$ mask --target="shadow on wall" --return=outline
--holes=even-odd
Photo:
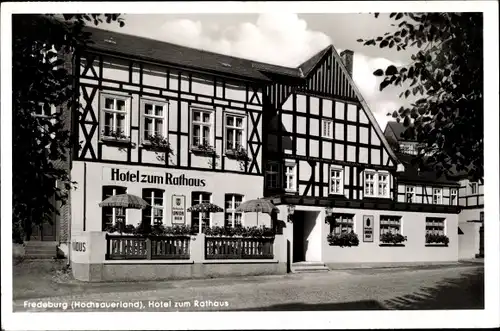
[[[440,309],[484,309],[484,269],[465,274],[459,278],[448,278],[439,283],[434,287],[423,287],[417,292],[407,295],[401,296],[385,301],[384,305],[390,309],[403,310],[420,310],[429,309],[433,310]]]

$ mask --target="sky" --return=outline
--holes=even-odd
[[[121,28],[114,24],[110,25],[104,24],[98,27],[150,38],[238,57],[280,65],[295,67],[328,45],[333,44],[339,53],[346,48],[354,51],[354,59],[353,78],[382,129],[391,118],[386,115],[409,102],[398,98],[402,88],[393,87],[387,88],[382,92],[379,91],[380,78],[373,76],[373,72],[377,69],[386,67],[391,64],[398,66],[409,63],[411,52],[398,52],[394,49],[382,49],[372,46],[365,46],[356,40],[380,36],[392,29],[390,25],[393,21],[386,15],[382,14],[376,19],[372,14],[338,13],[316,14],[273,13],[253,14],[124,14],[125,26]]]

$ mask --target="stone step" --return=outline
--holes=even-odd
[[[55,252],[54,254],[36,253],[26,253],[24,257],[26,259],[51,259],[56,257],[56,256]]]
[[[326,265],[322,262],[318,261],[302,261],[300,262],[296,262],[292,263],[292,266],[303,267],[301,266],[309,267],[320,266],[324,266]]]
[[[330,270],[329,269],[324,263],[320,262],[312,262],[306,261],[308,262],[297,262],[292,264],[291,269],[293,273],[301,273],[320,272],[327,272]]]

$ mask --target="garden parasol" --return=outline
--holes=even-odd
[[[115,195],[110,197],[99,203],[99,207],[118,207],[134,209],[145,209],[150,205],[146,201],[139,197],[134,195],[128,194],[121,194],[119,195]]]
[[[221,212],[225,211],[219,206],[212,203],[199,203],[188,208],[187,211],[190,212],[196,212],[211,213]],[[202,228],[202,224],[201,223],[199,227],[200,232]]]
[[[237,212],[245,212],[243,213],[252,212],[256,212],[257,214],[257,226],[258,224],[258,216],[259,212],[270,214],[274,212],[279,213],[279,209],[270,202],[269,200],[265,199],[255,199],[244,202],[238,207],[236,209]]]

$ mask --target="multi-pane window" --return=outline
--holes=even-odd
[[[440,188],[434,188],[433,191],[433,204],[442,204],[442,189]]]
[[[286,163],[285,166],[285,190],[290,191],[296,191],[296,177],[295,173],[296,171],[296,167],[295,163]]]
[[[101,107],[102,113],[102,128],[101,132],[103,137],[108,137],[120,139],[128,139],[128,121],[127,123],[128,113],[127,108],[129,103],[126,97],[107,95],[102,95]]]
[[[441,218],[428,218],[430,217],[426,218],[426,234],[432,234],[445,235],[445,219]]]
[[[406,186],[406,202],[409,203],[415,203],[415,186]]]
[[[279,163],[275,162],[269,162],[266,167],[266,184],[267,188],[279,188]]]
[[[202,232],[206,228],[210,226],[210,213],[206,212],[191,212],[191,226],[196,233],[199,232],[200,222],[202,225]],[[192,192],[191,199],[193,206],[197,204],[204,203],[211,203],[211,193],[205,192]]]
[[[333,222],[330,222],[330,232],[334,234],[349,233],[354,231],[354,224],[353,215],[349,214],[332,214]]]
[[[477,194],[478,192],[478,183],[476,182],[472,182],[468,185],[470,185],[470,194],[473,195]]]
[[[414,144],[402,143],[400,143],[400,150],[402,153],[415,155],[416,153],[417,155],[417,151]]]
[[[380,235],[387,233],[400,234],[401,234],[401,217],[399,216],[389,216],[381,215],[380,218]]]
[[[102,207],[102,231],[106,231],[110,227],[116,224],[117,221],[125,222],[126,215],[125,208],[119,207]],[[103,200],[116,195],[122,194],[126,194],[126,188],[118,186],[103,186],[102,192],[102,196]]]
[[[243,196],[236,194],[225,194],[225,227],[238,227],[242,226],[242,212],[236,212],[236,208],[239,207],[243,200]]]
[[[374,173],[366,172],[365,175],[365,184],[364,182],[365,188],[365,196],[374,196],[375,194],[375,190],[374,192],[375,186],[375,178],[376,174]]]
[[[159,225],[163,224],[164,212],[164,191],[159,189],[143,189],[143,199],[151,206],[143,210],[143,222],[146,224]]]
[[[365,171],[364,176],[364,195],[368,197],[382,197],[389,198],[389,174],[385,173],[381,173],[374,171]]]
[[[143,100],[142,104],[143,124],[143,141],[148,141],[151,136],[158,136],[167,137],[167,123],[168,103],[158,102],[146,100]]]
[[[388,197],[389,195],[389,178],[388,174],[378,174],[378,196],[383,197]]]
[[[244,146],[244,117],[235,115],[227,114],[225,123],[226,131],[226,150],[237,149]]]
[[[324,138],[333,138],[333,121],[331,120],[324,119],[323,122],[322,131],[323,129],[323,134],[322,134]]]
[[[343,192],[343,170],[338,168],[332,168],[334,167],[330,168],[330,194],[342,194]]]
[[[457,198],[458,194],[458,190],[455,188],[451,188],[450,191],[450,204],[452,205],[456,205],[458,200]]]
[[[202,145],[211,145],[212,141],[212,118],[213,112],[208,110],[193,109],[192,126],[192,146],[195,147]]]

